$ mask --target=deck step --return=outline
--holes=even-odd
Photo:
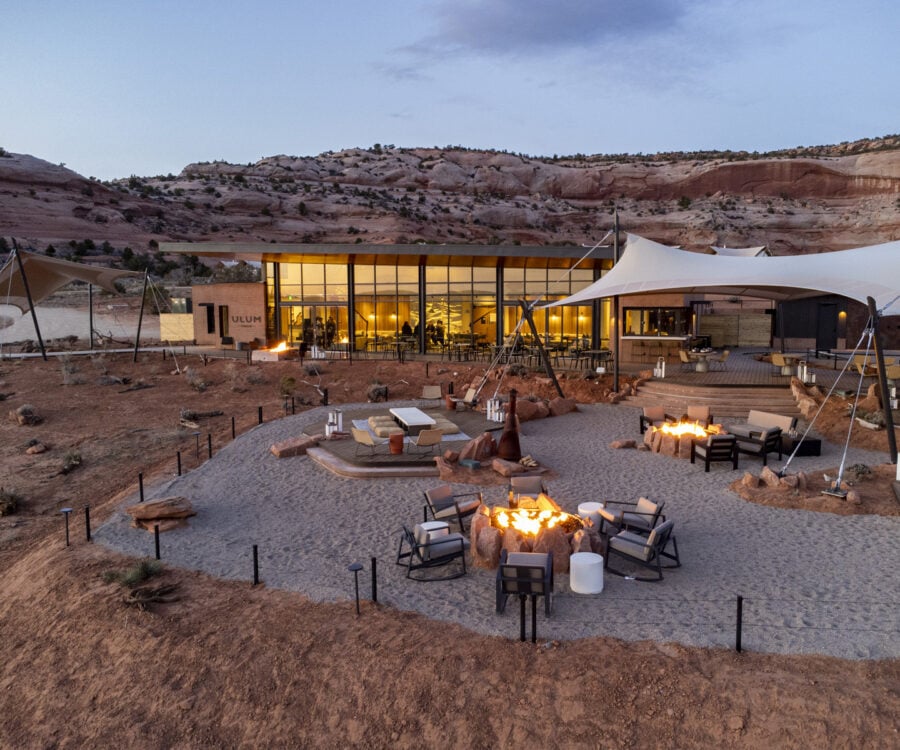
[[[785,387],[738,387],[692,386],[681,383],[667,383],[657,380],[646,382],[639,389],[637,394],[626,399],[626,403],[636,406],[663,406],[674,415],[685,412],[688,405],[703,405],[708,407],[717,420],[721,418],[746,418],[751,408],[791,416],[799,416],[800,412],[789,388]]]

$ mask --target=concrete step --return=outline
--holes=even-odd
[[[626,399],[626,403],[636,406],[664,406],[670,414],[677,415],[686,411],[688,405],[702,405],[709,406],[710,410],[717,420],[721,418],[746,418],[751,408],[791,416],[799,416],[799,409],[789,389],[780,387],[724,387],[702,386],[693,387],[680,384],[651,381],[641,387],[636,395]]]

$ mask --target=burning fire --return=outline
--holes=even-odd
[[[268,351],[277,353],[288,352],[288,346],[286,341],[282,341],[277,345],[269,349]]]
[[[495,508],[492,517],[492,525],[501,529],[512,528],[525,535],[535,537],[543,529],[549,529],[560,525],[567,533],[582,527],[581,519],[557,509],[541,508],[520,508],[515,509]]]
[[[666,423],[657,428],[662,432],[669,435],[680,437],[687,435],[692,437],[703,438],[710,434],[718,434],[720,430],[718,425],[711,425],[708,427],[703,427],[697,422],[689,422],[682,421],[675,423]]]

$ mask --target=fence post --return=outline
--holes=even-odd
[[[139,484],[139,502],[142,503],[144,502],[144,491],[143,476],[142,472],[138,474]]]
[[[377,603],[377,558],[373,556],[371,559],[371,598],[373,603]]]
[[[742,649],[741,639],[742,637],[742,617],[743,597],[739,595],[737,597],[736,627],[735,638],[735,649],[739,654]]]
[[[159,523],[154,524],[154,535],[155,557],[156,561],[161,559],[160,550],[160,536]]]
[[[253,565],[253,584],[254,586],[259,584],[258,552],[258,545],[254,544],[252,547]]]
[[[263,422],[263,407],[259,405],[258,410],[258,424],[262,424]]]
[[[86,537],[86,541],[91,542],[92,540],[91,528],[90,515],[90,506],[86,505],[85,508],[85,517]]]

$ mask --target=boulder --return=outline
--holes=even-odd
[[[484,432],[482,435],[469,441],[459,452],[457,460],[472,459],[480,462],[488,459],[496,454],[496,443],[491,432]]]
[[[570,545],[571,547],[571,553],[584,552],[592,552],[593,550],[590,536],[587,530],[579,529],[572,536]]]
[[[509,527],[502,531],[502,549],[506,550],[508,554],[519,552],[532,552],[532,547],[531,542],[522,534],[513,528]]]
[[[288,439],[274,444],[270,448],[271,453],[278,458],[286,458],[306,454],[308,449],[317,445],[320,438],[325,436],[304,436],[306,435]]]
[[[577,403],[575,399],[558,397],[551,400],[549,404],[549,410],[550,416],[558,416],[577,411]]]
[[[455,477],[455,470],[453,465],[449,463],[441,456],[435,456],[434,460],[439,472],[439,478],[445,481],[454,481]]]
[[[541,529],[534,542],[533,552],[553,552],[553,569],[555,573],[567,573],[569,569],[569,560],[571,549],[571,545],[564,530],[559,526]]]
[[[798,485],[798,489],[805,492],[808,488],[809,482],[807,473],[801,471],[797,473]]]
[[[458,451],[448,449],[444,451],[442,458],[446,461],[450,463],[455,463],[459,461],[460,455]]]
[[[492,527],[489,525],[480,530],[474,542],[471,547],[473,562],[477,567],[492,568],[496,568],[499,564],[500,555],[503,539],[503,535],[499,529]]]
[[[795,489],[798,487],[799,483],[797,476],[793,475],[789,475],[780,478],[779,486],[784,488]]]
[[[742,486],[750,488],[755,488],[759,487],[760,482],[759,478],[750,472],[745,472],[741,480]]]
[[[666,433],[656,433],[661,435],[658,452],[661,454],[676,458],[679,454],[679,439],[677,436],[665,434]]]
[[[636,441],[629,439],[621,439],[613,441],[609,445],[609,449],[632,449],[636,448]]]
[[[491,464],[491,468],[497,473],[504,477],[509,477],[514,475],[523,473],[527,471],[526,467],[514,462],[499,458],[494,458]]]
[[[547,407],[541,402],[525,400],[518,400],[516,406],[516,415],[520,422],[530,421],[546,417],[548,413]]]
[[[861,497],[856,490],[850,490],[847,494],[846,501],[851,504],[858,505],[862,505]]]
[[[760,480],[769,487],[776,488],[780,486],[780,479],[775,472],[774,472],[766,465],[761,471],[760,476]]]
[[[611,392],[607,398],[607,403],[614,404],[618,404],[623,400],[623,396],[619,393],[615,392]]]
[[[30,455],[34,455],[42,453],[47,451],[47,446],[39,441],[28,447],[25,452]]]
[[[196,514],[191,505],[190,501],[181,496],[172,496],[130,506],[125,510],[133,518],[132,525],[136,528],[142,528],[152,531],[155,525],[159,525],[161,531],[176,527],[187,518]]]
[[[27,426],[36,425],[42,422],[43,418],[39,415],[33,406],[25,404],[9,412],[9,418],[14,422],[21,426]]]

